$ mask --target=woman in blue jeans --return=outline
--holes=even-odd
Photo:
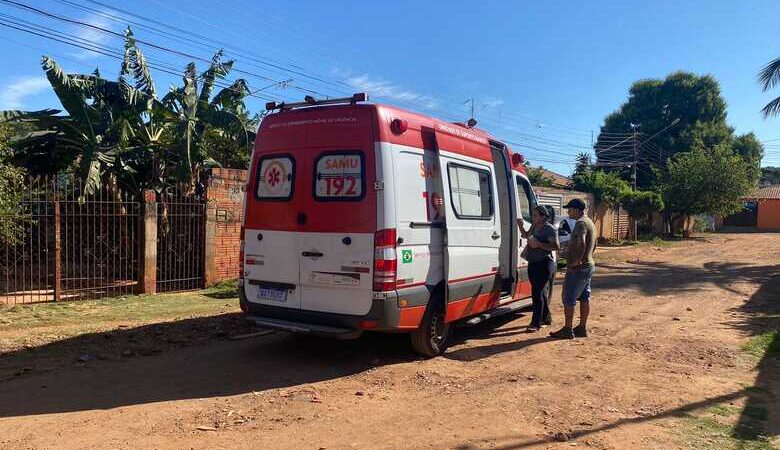
[[[528,262],[528,273],[532,289],[532,297],[533,311],[530,325],[527,330],[531,332],[539,331],[543,325],[549,325],[551,321],[549,306],[549,291],[548,286],[551,277],[555,270],[555,263],[551,252],[559,250],[558,234],[554,226],[550,223],[548,210],[543,206],[537,206],[533,211],[532,224],[529,230],[525,230],[523,219],[518,219],[518,223],[522,237],[527,240],[527,246],[523,256]]]

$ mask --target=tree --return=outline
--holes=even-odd
[[[582,174],[591,169],[592,167],[591,155],[587,153],[583,152],[579,152],[576,156],[576,164],[573,172],[572,177]]]
[[[621,203],[629,213],[629,215],[635,219],[640,219],[649,220],[652,213],[662,211],[664,207],[663,197],[660,193],[652,191],[635,191],[625,191],[621,199]]]
[[[0,242],[11,243],[15,242],[18,235],[21,230],[21,223],[20,219],[21,213],[19,202],[22,198],[24,190],[24,171],[10,162],[11,151],[8,145],[9,135],[8,125],[0,124],[0,173],[3,173],[0,177]]]
[[[767,185],[780,184],[780,167],[764,167],[760,169],[761,173],[760,184]]]
[[[780,57],[771,61],[761,69],[758,75],[758,80],[763,92],[767,92],[777,86],[780,81]],[[765,119],[766,118],[780,114],[780,97],[777,97],[764,106],[761,111]]]
[[[554,180],[551,176],[547,175],[543,167],[535,167],[527,166],[527,171],[526,173],[531,184],[532,185],[538,187],[554,187]]]
[[[732,144],[734,152],[741,156],[748,164],[749,170],[748,174],[752,185],[757,185],[761,177],[761,170],[760,166],[763,155],[763,146],[753,132],[735,137]]]
[[[689,152],[679,154],[669,160],[667,170],[660,174],[664,182],[660,186],[666,208],[670,213],[678,215],[688,215],[705,213],[725,216],[740,211],[743,206],[742,197],[750,192],[754,187],[750,179],[750,164],[726,144],[721,144],[710,150],[698,144]]]
[[[149,189],[161,191],[177,185],[191,192],[202,183],[204,169],[220,164],[208,152],[204,137],[208,134],[234,140],[234,149],[249,149],[255,139],[252,129],[257,123],[248,119],[243,100],[249,92],[245,81],[240,79],[212,96],[216,83],[230,72],[232,61],[222,62],[222,51],[216,53],[207,71],[198,74],[193,63],[189,64],[184,72],[183,87],[173,89],[159,101],[149,66],[129,27],[125,34],[125,51],[118,81],[106,80],[97,72],[87,75],[65,73],[53,59],[43,56],[42,65],[51,85],[68,115],[61,117],[55,109],[30,113],[12,111],[2,114],[5,119],[32,124],[36,130],[14,142],[15,159],[33,172],[50,174],[72,171],[84,180],[84,194],[91,194],[101,183],[134,191]],[[223,148],[221,154],[229,158],[228,148]]]
[[[630,87],[628,100],[606,118],[597,141],[596,150],[598,161],[632,163],[634,159],[633,150],[637,149],[640,166],[637,175],[637,186],[641,189],[650,188],[654,183],[654,170],[644,170],[649,167],[663,168],[668,158],[699,145],[710,148],[726,143],[730,145],[742,145],[748,154],[756,154],[750,135],[735,138],[733,129],[727,124],[726,103],[721,94],[718,82],[710,75],[698,75],[686,72],[676,72],[662,80],[650,79],[637,81]],[[605,170],[620,173],[624,179],[630,179],[631,169],[616,167]],[[632,125],[639,127],[636,140],[629,135],[635,131]],[[616,132],[626,138],[617,138]],[[744,146],[751,147],[749,151]]]
[[[621,200],[631,189],[627,182],[621,179],[617,174],[605,172],[601,170],[594,170],[590,169],[573,177],[572,187],[579,191],[593,193],[596,202],[608,207],[612,207],[618,204]]]

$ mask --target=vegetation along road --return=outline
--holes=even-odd
[[[690,240],[652,243],[600,252],[596,279],[592,332],[590,338],[553,342],[542,335],[523,333],[529,316],[512,316],[480,327],[460,330],[446,356],[425,361],[411,354],[405,335],[370,335],[355,341],[316,340],[276,333],[245,338],[251,331],[237,315],[236,301],[229,288],[187,294],[4,308],[0,321],[0,449],[87,448],[247,448],[316,449],[373,448],[525,449],[582,447],[600,449],[769,449],[777,446],[780,432],[780,345],[776,331],[780,325],[780,241],[775,234],[713,234]],[[557,290],[554,314],[557,322],[561,316]]]

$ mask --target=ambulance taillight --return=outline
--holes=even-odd
[[[392,291],[396,289],[397,272],[397,264],[396,243],[397,233],[395,228],[381,230],[375,233],[373,290],[379,292],[388,291]]]

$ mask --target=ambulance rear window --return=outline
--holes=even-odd
[[[346,152],[330,152],[319,155],[315,163],[314,181],[314,198],[322,201],[355,201],[363,199],[365,188],[363,156],[361,152],[348,151]]]
[[[294,188],[295,164],[294,158],[290,155],[279,155],[263,156],[258,162],[256,198],[260,200],[264,200],[283,201],[288,200],[292,197]]]

